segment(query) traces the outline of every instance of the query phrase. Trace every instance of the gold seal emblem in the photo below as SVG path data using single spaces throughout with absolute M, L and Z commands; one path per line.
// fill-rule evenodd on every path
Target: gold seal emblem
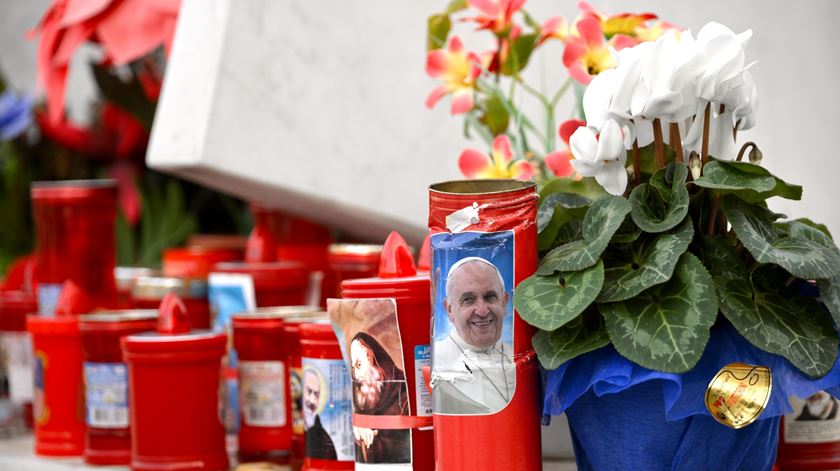
M 735 429 L 744 427 L 752 423 L 764 412 L 770 396 L 772 385 L 772 375 L 769 368 L 762 366 L 756 366 L 739 363 L 732 363 L 723 367 L 715 376 L 708 385 L 705 397 L 706 407 L 714 418 L 721 423 Z

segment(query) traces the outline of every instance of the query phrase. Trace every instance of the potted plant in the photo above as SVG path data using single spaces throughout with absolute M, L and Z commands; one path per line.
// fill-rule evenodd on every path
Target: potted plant
M 779 417 L 790 410 L 787 395 L 805 396 L 840 383 L 840 368 L 836 368 L 840 314 L 840 253 L 826 227 L 806 219 L 790 219 L 769 209 L 766 202 L 771 196 L 799 200 L 803 188 L 783 181 L 760 165 L 763 152 L 752 141 L 736 148 L 737 132 L 754 126 L 757 94 L 744 49 L 752 32 L 736 34 L 721 24 L 708 23 L 696 35 L 659 21 L 652 14 L 607 16 L 582 3 L 582 14 L 569 29 L 560 18 L 539 24 L 522 10 L 522 1 L 468 2 L 480 15 L 468 18 L 496 35 L 497 50 L 485 55 L 465 53 L 457 38 L 429 54 L 428 73 L 445 81 L 429 100 L 451 93 L 454 113 L 466 113 L 466 127 L 493 145 L 489 156 L 472 149 L 462 153 L 459 164 L 468 177 L 536 178 L 542 190 L 538 219 L 540 263 L 536 273 L 516 287 L 514 304 L 521 317 L 539 329 L 532 343 L 545 372 L 545 415 L 568 412 L 579 466 L 583 469 L 617 469 L 630 462 L 635 469 L 770 469 L 774 463 Z M 736 430 L 716 422 L 703 401 L 711 381 L 723 366 L 735 362 L 767 367 L 773 376 L 769 401 L 756 422 Z M 553 134 L 555 107 L 567 84 L 550 100 L 524 82 L 521 72 L 534 50 L 554 37 L 565 42 L 563 57 L 579 99 L 578 120 L 564 123 L 558 131 L 570 147 L 557 150 Z M 522 89 L 544 105 L 545 127 L 535 126 L 510 97 Z M 440 43 L 441 33 L 458 5 L 430 20 L 430 41 Z M 522 18 L 527 35 L 513 18 Z

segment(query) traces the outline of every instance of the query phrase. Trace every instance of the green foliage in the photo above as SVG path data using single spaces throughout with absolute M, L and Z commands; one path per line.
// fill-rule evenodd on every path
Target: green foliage
M 669 372 L 684 372 L 693 368 L 702 355 L 709 336 L 709 331 L 716 319 L 718 303 L 712 278 L 697 258 L 689 253 L 684 253 L 680 258 L 673 277 L 665 283 L 649 289 L 629 300 L 613 303 L 599 304 L 599 308 L 605 319 L 610 340 L 620 354 L 644 367 Z
M 166 179 L 164 189 L 153 179 L 148 177 L 143 188 L 143 203 L 139 228 L 139 239 L 121 214 L 117 218 L 116 226 L 117 242 L 117 260 L 120 265 L 159 266 L 161 255 L 164 249 L 182 244 L 198 227 L 196 217 L 186 209 L 181 183 L 174 179 Z
M 133 72 L 127 80 L 123 79 L 108 67 L 95 64 L 91 64 L 93 75 L 102 94 L 105 98 L 136 118 L 147 131 L 151 130 L 151 126 L 153 121 L 157 102 L 150 100 L 144 91 L 139 79 Z
M 565 362 L 577 356 L 608 345 L 610 340 L 606 330 L 602 316 L 595 309 L 590 309 L 585 312 L 560 328 L 553 331 L 540 330 L 534 335 L 532 343 L 542 366 L 547 369 L 555 369 Z
M 666 168 L 658 170 L 651 178 L 648 183 L 644 183 L 633 189 L 630 195 L 630 201 L 632 205 L 631 216 L 636 225 L 644 231 L 651 233 L 659 233 L 673 228 L 683 220 L 688 212 L 689 202 L 689 195 L 685 184 L 688 173 L 687 167 L 681 163 L 673 163 Z
M 432 14 L 427 21 L 427 51 L 444 48 L 446 45 L 447 38 L 452 25 L 448 13 Z
M 604 282 L 604 264 L 599 260 L 596 264 L 589 268 L 579 271 L 546 276 L 536 274 L 521 282 L 515 293 L 514 302 L 516 310 L 525 321 L 543 330 L 553 330 L 560 327 L 579 316 L 596 298 Z
M 806 374 L 816 377 L 826 374 L 837 358 L 838 336 L 833 320 L 840 327 L 840 253 L 826 227 L 806 219 L 786 221 L 768 209 L 763 199 L 775 196 L 797 199 L 802 189 L 784 182 L 757 165 L 712 160 L 696 183 L 688 180 L 687 167 L 678 161 L 649 174 L 649 179 L 632 190 L 628 198 L 605 195 L 592 180 L 550 179 L 540 191 L 542 203 L 538 211 L 539 247 L 542 258 L 536 274 L 520 283 L 514 296 L 515 307 L 524 320 L 539 328 L 532 342 L 543 367 L 552 369 L 579 355 L 612 343 L 619 354 L 640 365 L 660 371 L 685 372 L 693 368 L 703 353 L 719 310 L 747 341 L 768 352 L 781 355 Z M 817 281 L 820 299 L 805 297 L 787 287 L 796 279 Z M 710 226 L 711 218 L 724 218 Z
M 512 47 L 510 47 L 508 55 L 502 65 L 501 72 L 505 75 L 514 75 L 518 73 L 526 67 L 539 38 L 539 33 L 521 35 L 514 39 Z
M 494 136 L 504 134 L 508 128 L 510 120 L 510 116 L 501 98 L 497 95 L 492 95 L 481 102 L 482 114 L 480 120 Z
M 705 238 L 702 244 L 702 251 L 717 288 L 721 311 L 733 325 L 746 339 L 763 350 L 783 356 L 805 373 L 814 377 L 822 376 L 831 368 L 837 355 L 838 337 L 830 319 L 815 300 L 799 295 L 785 286 L 787 274 L 776 265 L 760 265 L 750 272 L 741 261 L 732 247 L 722 239 Z
M 693 227 L 690 219 L 686 218 L 680 226 L 669 232 L 655 235 L 647 234 L 633 244 L 631 249 L 627 251 L 626 255 L 608 263 L 605 273 L 606 285 L 597 298 L 598 302 L 613 302 L 626 300 L 636 296 L 643 291 L 653 286 L 667 282 L 671 277 L 681 255 L 686 251 L 693 236 Z
M 801 186 L 789 184 L 771 174 L 768 170 L 758 165 L 745 162 L 712 160 L 703 169 L 703 176 L 694 182 L 697 186 L 714 190 L 716 194 L 734 194 L 746 202 L 755 203 L 762 201 L 774 196 L 778 196 L 788 199 L 797 200 L 801 199 L 802 190 Z
M 807 280 L 833 277 L 840 272 L 840 250 L 832 243 L 824 244 L 802 234 L 806 227 L 810 229 L 809 234 L 822 233 L 804 224 L 797 225 L 795 230 L 786 233 L 774 225 L 775 215 L 763 205 L 753 205 L 733 195 L 729 195 L 723 198 L 722 208 L 739 239 L 758 262 L 777 264 L 796 276 Z
M 622 224 L 626 215 L 630 212 L 631 204 L 623 197 L 610 195 L 602 197 L 594 202 L 587 211 L 583 221 L 582 230 L 582 238 L 562 245 L 551 250 L 543 259 L 537 271 L 541 275 L 550 275 L 557 271 L 565 272 L 582 270 L 596 264 L 609 243 L 610 239 Z

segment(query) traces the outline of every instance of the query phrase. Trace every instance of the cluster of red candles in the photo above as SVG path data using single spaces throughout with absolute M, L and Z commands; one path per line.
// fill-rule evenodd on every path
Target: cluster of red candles
M 240 423 L 236 453 L 239 462 L 266 461 L 310 470 L 353 469 L 361 453 L 353 443 L 357 426 L 411 437 L 409 464 L 414 469 L 540 469 L 539 374 L 530 344 L 531 329 L 515 316 L 513 346 L 517 389 L 501 412 L 480 416 L 432 414 L 429 364 L 418 359 L 418 349 L 429 352 L 433 288 L 429 271 L 434 271 L 427 241 L 416 264 L 410 247 L 394 232 L 382 246 L 332 245 L 328 229 L 253 205 L 255 227 L 245 244 L 207 237 L 191 241 L 186 248 L 165 250 L 162 269 L 115 269 L 113 234 L 116 192 L 112 181 L 80 181 L 34 184 L 32 191 L 38 245 L 30 284 L 37 296 L 9 291 L 0 293 L 0 328 L 29 332 L 34 354 L 33 409 L 36 454 L 46 456 L 82 455 L 90 464 L 129 464 L 135 470 L 220 470 L 229 468 L 229 446 L 220 412 L 223 378 L 238 377 L 240 385 Z M 348 300 L 389 300 L 399 313 L 395 335 L 400 342 L 409 413 L 378 418 L 354 413 L 345 347 L 323 308 L 327 297 Z M 484 216 L 468 223 L 478 232 L 510 232 L 513 242 L 515 283 L 532 273 L 536 263 L 536 194 L 532 184 L 505 191 L 459 193 L 445 185 L 431 191 L 430 227 L 433 233 L 448 232 L 449 216 L 464 208 L 480 208 Z M 228 328 L 214 330 L 206 280 L 211 272 L 251 275 L 257 310 L 233 315 Z M 312 417 L 303 410 L 322 393 L 319 411 L 339 416 L 346 427 L 326 453 L 311 434 Z M 329 380 L 313 385 L 306 369 L 323 363 L 344 382 Z M 234 347 L 239 357 L 236 369 L 225 368 L 224 356 Z M 4 321 L 14 311 L 15 322 Z

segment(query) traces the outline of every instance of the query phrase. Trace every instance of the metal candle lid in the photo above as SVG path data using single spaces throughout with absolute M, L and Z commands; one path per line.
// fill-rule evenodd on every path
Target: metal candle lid
M 756 366 L 739 363 L 732 363 L 723 367 L 711 381 L 708 386 L 705 397 L 706 407 L 714 418 L 719 422 L 734 429 L 742 428 L 754 422 L 763 413 L 769 400 L 772 388 L 772 375 L 769 368 L 762 366 Z
M 193 299 L 198 298 L 203 299 L 207 297 L 207 283 L 205 279 L 162 276 L 143 276 L 136 279 L 132 288 L 132 298 L 139 299 L 162 300 L 166 294 L 171 292 L 177 294 L 179 297 Z

